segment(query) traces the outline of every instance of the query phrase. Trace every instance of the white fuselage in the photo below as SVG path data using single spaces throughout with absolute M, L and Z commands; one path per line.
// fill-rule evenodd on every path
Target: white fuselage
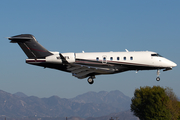
M 104 64 L 110 63 L 121 64 L 132 65 L 143 66 L 160 67 L 170 67 L 177 66 L 173 62 L 163 57 L 157 56 L 151 56 L 151 54 L 158 54 L 156 53 L 146 51 L 148 52 L 108 52 L 90 53 L 76 53 L 75 56 L 76 59 L 80 59 L 96 61 L 100 61 Z
M 51 52 L 54 54 L 45 58 L 47 59 L 36 59 L 38 60 L 31 59 L 27 59 L 26 61 L 27 63 L 46 67 L 49 67 L 48 65 L 46 66 L 46 64 L 53 64 L 57 66 L 55 67 L 50 67 L 68 72 L 70 72 L 76 77 L 80 78 L 84 78 L 90 75 L 91 74 L 95 75 L 104 74 L 110 74 L 122 72 L 130 70 L 149 70 L 160 69 L 164 69 L 166 70 L 171 69 L 177 65 L 173 62 L 165 58 L 154 52 L 145 51 L 139 52 L 90 52 L 84 53 L 86 52 L 78 53 L 61 53 L 70 65 L 66 65 L 66 67 L 61 66 L 57 67 L 58 65 L 62 65 L 63 63 L 61 57 L 59 56 L 60 52 Z M 89 69 L 94 69 L 92 70 L 87 70 Z
M 160 67 L 166 68 L 171 67 L 175 67 L 176 65 L 175 63 L 163 57 L 159 56 L 151 56 L 156 54 L 158 53 L 146 51 L 141 51 L 143 52 L 91 52 L 83 53 L 62 53 L 62 54 L 66 59 L 69 63 L 76 63 L 76 60 L 81 60 L 94 61 L 98 61 L 102 63 L 102 64 L 113 63 L 118 64 L 135 65 L 139 66 Z M 51 52 L 55 54 L 54 55 L 46 57 L 46 62 L 50 62 L 62 64 L 62 60 L 57 58 L 59 58 L 59 52 Z

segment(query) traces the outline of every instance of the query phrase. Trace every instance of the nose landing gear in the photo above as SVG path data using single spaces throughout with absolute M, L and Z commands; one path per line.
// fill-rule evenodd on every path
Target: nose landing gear
M 93 84 L 94 82 L 94 80 L 92 80 L 96 77 L 94 76 L 90 76 L 87 80 L 89 84 Z
M 159 78 L 160 72 L 159 68 L 157 71 L 157 76 L 156 80 L 159 81 L 160 81 L 160 76 Z

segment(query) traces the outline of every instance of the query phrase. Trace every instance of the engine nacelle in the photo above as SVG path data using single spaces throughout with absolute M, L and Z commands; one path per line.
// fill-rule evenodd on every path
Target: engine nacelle
M 62 63 L 62 60 L 59 54 L 61 54 L 58 52 L 53 52 L 52 51 L 53 55 L 46 57 L 46 62 L 50 62 L 51 64 L 51 62 L 56 63 Z M 66 60 L 68 63 L 72 63 L 75 62 L 75 53 L 61 53 L 62 55 Z

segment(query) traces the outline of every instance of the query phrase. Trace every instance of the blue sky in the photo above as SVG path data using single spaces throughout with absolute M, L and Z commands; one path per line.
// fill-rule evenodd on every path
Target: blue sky
M 131 71 L 112 75 L 104 75 L 96 76 L 95 82 L 93 85 L 89 85 L 86 79 L 78 79 L 74 77 L 69 73 L 51 69 L 44 69 L 40 67 L 29 65 L 25 63 L 26 56 L 17 44 L 10 44 L 6 37 L 12 36 L 25 33 L 33 34 L 39 42 L 41 44 L 50 51 L 69 52 L 79 52 L 83 51 L 87 52 L 118 51 L 125 51 L 126 48 L 130 51 L 145 51 L 147 50 L 157 52 L 167 58 L 180 65 L 180 13 L 180 1 L 178 0 L 171 1 L 167 0 L 151 0 L 147 1 L 141 0 L 137 1 L 131 0 L 125 1 L 115 0 L 111 1 L 107 0 L 93 0 L 89 1 L 79 0 L 60 1 L 36 0 L 27 1 L 21 0 L 16 1 L 10 0 L 2 0 L 0 6 L 0 36 L 1 40 L 0 51 L 1 60 L 0 65 L 0 89 L 11 93 L 22 92 L 30 96 L 47 97 L 54 95 L 56 95 L 62 98 L 71 98 L 75 96 L 89 91 L 93 91 L 97 92 L 102 91 L 106 91 L 119 90 L 129 97 L 132 97 L 135 89 L 141 86 L 148 86 L 159 85 L 163 87 L 168 87 L 172 88 L 176 95 L 180 97 L 180 82 L 179 65 L 171 71 L 165 72 L 161 71 L 161 81 L 159 82 L 155 81 L 156 75 L 156 71 L 139 71 L 136 75 L 135 71 Z

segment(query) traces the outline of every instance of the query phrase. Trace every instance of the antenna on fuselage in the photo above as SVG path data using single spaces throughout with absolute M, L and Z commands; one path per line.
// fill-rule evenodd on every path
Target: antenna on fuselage
M 126 49 L 125 48 L 126 52 L 130 52 Z

